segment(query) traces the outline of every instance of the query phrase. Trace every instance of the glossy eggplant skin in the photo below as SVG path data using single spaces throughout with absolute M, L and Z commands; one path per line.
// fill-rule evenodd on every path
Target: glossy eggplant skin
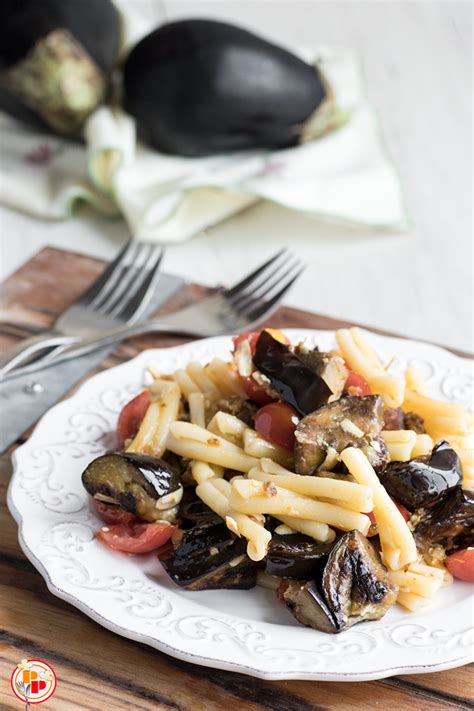
M 357 531 L 349 531 L 335 543 L 330 553 L 321 578 L 311 580 L 306 583 L 284 580 L 279 589 L 279 596 L 296 618 L 303 624 L 328 633 L 338 633 L 362 621 L 380 619 L 396 601 L 398 589 L 389 579 L 388 574 L 379 559 L 377 552 L 369 541 Z
M 462 473 L 461 464 L 458 456 L 451 446 L 443 439 L 433 449 L 430 455 L 419 457 L 406 462 L 390 462 L 387 466 L 379 475 L 380 480 L 389 494 L 399 503 L 411 511 L 431 503 L 439 499 L 452 489 L 458 486 L 462 480 Z
M 40 40 L 53 31 L 63 28 L 71 33 L 101 70 L 106 74 L 110 72 L 116 59 L 119 47 L 121 30 L 119 14 L 111 0 L 20 0 L 1 0 L 0 5 L 0 72 L 4 71 L 22 60 Z M 37 114 L 26 106 L 4 86 L 0 79 L 0 108 L 19 119 L 40 128 L 50 130 Z
M 263 330 L 258 338 L 253 359 L 254 366 L 270 380 L 271 386 L 279 395 L 283 401 L 291 405 L 302 416 L 314 411 L 326 403 L 333 393 L 325 381 L 295 355 L 286 344 L 279 342 L 267 331 Z
M 182 489 L 178 473 L 161 459 L 140 454 L 128 453 L 108 453 L 93 460 L 83 472 L 82 483 L 89 494 L 95 498 L 118 505 L 125 510 L 135 514 L 145 521 L 154 521 L 166 518 L 164 512 L 175 507 L 181 498 Z
M 160 557 L 160 561 L 172 580 L 181 587 L 191 590 L 222 589 L 250 589 L 256 585 L 257 565 L 246 556 L 246 541 L 242 538 L 237 538 L 220 518 L 215 517 L 202 521 L 184 533 L 176 549 Z
M 303 124 L 324 100 L 326 92 L 322 80 L 315 69 L 285 50 L 243 29 L 226 23 L 201 19 L 190 19 L 163 25 L 140 41 L 127 58 L 124 69 L 124 101 L 126 109 L 134 116 L 145 139 L 158 150 L 188 156 L 198 156 L 254 148 L 284 148 L 298 143 Z
M 270 542 L 267 555 L 265 572 L 277 577 L 301 580 L 308 580 L 318 576 L 324 567 L 333 544 L 319 543 L 302 534 L 280 535 L 274 533 Z
M 416 511 L 415 514 L 419 520 L 414 530 L 415 537 L 420 547 L 428 547 L 433 544 L 440 544 L 447 550 L 451 552 L 461 548 L 467 548 L 474 545 L 474 492 L 462 489 L 460 485 L 451 490 L 432 508 Z

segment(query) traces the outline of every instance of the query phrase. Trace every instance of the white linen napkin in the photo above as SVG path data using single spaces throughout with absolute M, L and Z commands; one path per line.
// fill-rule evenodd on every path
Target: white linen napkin
M 362 83 L 359 63 L 353 52 L 322 49 L 311 54 L 333 87 L 336 103 L 349 119 L 343 126 L 320 138 L 300 146 L 283 150 L 243 152 L 203 158 L 186 158 L 158 153 L 137 140 L 134 119 L 122 111 L 104 105 L 91 115 L 85 127 L 85 145 L 40 133 L 0 113 L 1 152 L 0 177 L 0 203 L 41 218 L 58 219 L 69 217 L 78 202 L 85 201 L 104 214 L 125 216 L 134 237 L 162 242 L 180 242 L 261 199 L 273 202 L 313 218 L 381 229 L 403 230 L 409 225 L 399 178 L 383 142 L 377 116 L 366 98 Z M 151 18 L 127 16 L 128 41 L 135 41 L 149 30 Z

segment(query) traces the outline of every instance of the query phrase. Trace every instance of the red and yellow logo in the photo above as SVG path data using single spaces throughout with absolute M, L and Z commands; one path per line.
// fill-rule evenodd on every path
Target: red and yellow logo
M 44 661 L 37 659 L 23 659 L 14 669 L 11 676 L 11 688 L 16 697 L 27 704 L 39 704 L 47 700 L 55 693 L 57 682 L 56 675 L 52 667 Z

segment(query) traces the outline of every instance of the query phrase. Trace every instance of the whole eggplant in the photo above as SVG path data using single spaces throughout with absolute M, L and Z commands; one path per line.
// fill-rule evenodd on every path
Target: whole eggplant
M 95 108 L 105 94 L 107 77 L 115 62 L 119 46 L 121 29 L 119 15 L 111 0 L 1 0 L 0 9 L 0 108 L 14 116 L 37 127 L 48 128 L 59 134 L 76 135 L 85 119 Z
M 196 156 L 254 148 L 282 148 L 298 144 L 315 123 L 315 113 L 329 93 L 319 72 L 289 52 L 243 29 L 226 23 L 200 19 L 188 19 L 161 26 L 138 43 L 127 58 L 124 69 L 124 106 L 135 117 L 144 138 L 157 150 L 188 156 Z

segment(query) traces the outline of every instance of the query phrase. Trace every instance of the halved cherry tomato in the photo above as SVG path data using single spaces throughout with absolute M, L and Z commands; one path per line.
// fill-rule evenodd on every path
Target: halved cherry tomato
M 252 376 L 242 376 L 237 374 L 247 397 L 260 405 L 264 405 L 273 402 L 274 398 L 266 392 L 264 388 L 256 382 Z
M 150 391 L 144 390 L 127 403 L 120 412 L 117 425 L 117 435 L 119 442 L 119 446 L 123 446 L 125 440 L 133 438 L 137 432 L 151 402 Z
M 469 582 L 474 582 L 474 547 L 469 547 L 469 548 L 458 551 L 447 556 L 444 562 L 449 572 L 456 578 Z
M 147 523 L 141 522 L 135 522 L 128 524 L 118 524 L 107 527 L 103 527 L 97 534 L 97 538 L 111 549 L 134 554 L 148 553 L 160 547 L 169 540 L 176 527 L 164 522 Z
M 135 520 L 135 516 L 130 512 L 125 511 L 116 505 L 108 504 L 104 502 L 93 499 L 94 505 L 98 514 L 105 523 L 112 524 L 128 524 Z
M 255 429 L 266 439 L 282 447 L 289 449 L 293 449 L 295 438 L 294 432 L 299 421 L 299 418 L 295 410 L 288 404 L 281 402 L 274 402 L 264 406 L 258 410 L 254 417 Z
M 347 393 L 354 396 L 363 397 L 371 394 L 371 389 L 369 385 L 366 380 L 362 376 L 355 372 L 351 370 L 349 370 L 344 389 Z

